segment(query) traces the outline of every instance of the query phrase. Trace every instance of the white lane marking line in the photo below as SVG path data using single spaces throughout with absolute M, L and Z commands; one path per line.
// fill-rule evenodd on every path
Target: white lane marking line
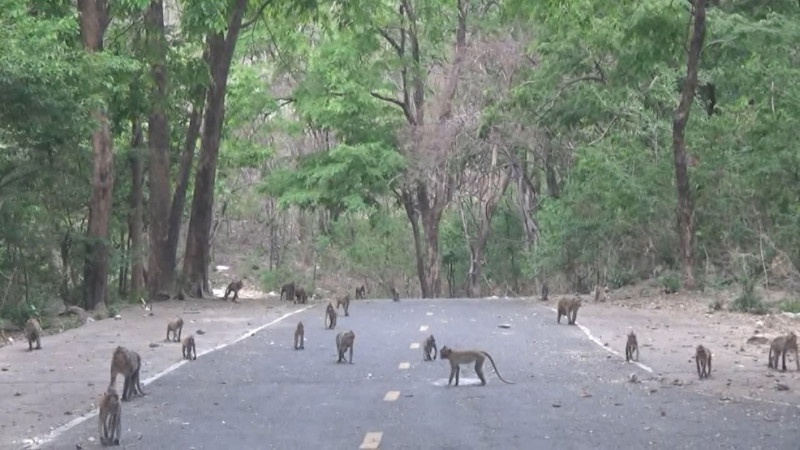
M 403 362 L 399 364 L 398 368 L 401 370 L 406 370 L 410 368 L 410 362 Z
M 367 432 L 358 450 L 378 450 L 380 442 L 382 438 L 382 432 Z
M 386 401 L 395 401 L 399 398 L 400 392 L 401 391 L 388 391 L 385 395 L 383 400 Z
M 422 332 L 426 331 L 428 330 L 428 326 L 426 325 L 422 325 L 419 330 Z
M 426 312 L 426 316 L 433 316 L 434 313 L 432 312 Z
M 57 436 L 98 415 L 98 408 L 82 416 L 76 418 L 67 423 L 56 428 L 47 435 L 43 437 L 35 437 L 32 439 L 33 443 L 32 449 L 38 448 L 42 445 L 52 442 Z M 230 342 L 221 344 L 214 347 L 198 353 L 198 357 L 221 349 L 233 344 L 237 343 L 257 332 L 277 323 L 284 319 L 313 307 L 313 304 L 300 309 L 286 314 L 268 323 L 248 331 L 238 338 Z M 147 385 L 169 373 L 190 361 L 182 360 L 176 363 L 155 375 L 140 382 L 143 385 Z
M 420 343 L 416 342 L 410 344 L 410 349 L 416 349 L 420 348 Z
M 591 341 L 595 343 L 602 348 L 611 353 L 617 356 L 623 357 L 625 356 L 616 351 L 611 348 L 604 345 L 599 339 L 592 335 L 589 329 L 579 323 L 576 322 L 576 326 L 578 326 L 586 335 Z M 649 373 L 653 373 L 653 369 L 639 362 L 635 361 L 631 361 L 631 362 Z M 549 308 L 554 312 L 557 312 L 557 309 L 553 308 Z

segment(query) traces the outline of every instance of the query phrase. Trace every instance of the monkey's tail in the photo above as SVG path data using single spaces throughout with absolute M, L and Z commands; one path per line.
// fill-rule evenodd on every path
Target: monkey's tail
M 510 382 L 502 378 L 502 376 L 500 375 L 498 370 L 492 357 L 486 352 L 482 352 L 490 361 L 495 371 L 495 372 L 500 380 L 507 384 L 515 384 L 515 382 Z

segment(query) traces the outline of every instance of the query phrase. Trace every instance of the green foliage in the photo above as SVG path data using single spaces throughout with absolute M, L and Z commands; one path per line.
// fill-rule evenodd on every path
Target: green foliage
M 283 266 L 273 269 L 264 269 L 260 271 L 259 278 L 261 283 L 261 287 L 265 292 L 274 291 L 280 293 L 280 289 L 283 284 L 295 279 L 292 271 L 288 267 Z
M 800 299 L 794 298 L 796 299 L 789 299 L 781 301 L 778 306 L 778 309 L 783 312 L 789 312 L 797 314 L 800 313 Z
M 668 271 L 659 276 L 658 281 L 659 285 L 663 288 L 665 293 L 675 293 L 679 291 L 681 287 L 681 282 L 680 277 L 678 273 L 673 271 Z

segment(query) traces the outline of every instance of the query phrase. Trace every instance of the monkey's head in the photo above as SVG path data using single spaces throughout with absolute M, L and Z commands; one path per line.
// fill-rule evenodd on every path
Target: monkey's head
M 794 344 L 796 344 L 797 340 L 797 336 L 794 331 L 790 331 L 787 336 L 787 343 Z
M 449 359 L 449 357 L 452 351 L 449 347 L 445 346 L 444 346 L 439 350 L 440 359 Z

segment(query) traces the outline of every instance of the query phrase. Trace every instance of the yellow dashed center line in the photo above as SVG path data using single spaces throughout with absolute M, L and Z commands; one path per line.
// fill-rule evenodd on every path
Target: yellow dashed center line
M 358 450 L 378 450 L 380 442 L 382 438 L 382 432 L 367 432 Z
M 420 348 L 420 343 L 416 342 L 410 344 L 410 349 L 416 349 Z
M 427 325 L 423 325 L 421 326 L 420 327 L 420 331 L 423 332 L 428 330 L 428 326 Z
M 406 370 L 410 368 L 410 363 L 408 362 L 403 362 L 399 364 L 398 368 L 402 370 Z
M 386 393 L 384 397 L 384 401 L 395 401 L 399 398 L 400 392 L 401 391 L 390 391 Z

